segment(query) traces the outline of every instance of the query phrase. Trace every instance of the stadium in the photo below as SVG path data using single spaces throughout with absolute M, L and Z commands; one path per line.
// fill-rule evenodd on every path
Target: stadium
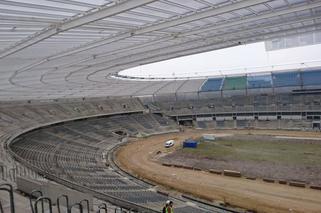
M 316 0 L 93 0 L 0 0 L 0 213 L 75 212 L 127 212 L 152 213 L 161 212 L 164 205 L 168 200 L 173 201 L 175 213 L 242 212 L 321 212 L 321 64 L 301 63 L 300 67 L 286 67 L 276 70 L 270 67 L 262 71 L 254 67 L 254 72 L 244 69 L 238 73 L 199 75 L 183 77 L 173 75 L 169 77 L 155 76 L 150 72 L 145 76 L 123 74 L 124 70 L 190 55 L 265 41 L 266 48 L 272 51 L 321 43 L 321 2 Z M 171 147 L 164 147 L 164 142 L 170 140 L 175 141 Z

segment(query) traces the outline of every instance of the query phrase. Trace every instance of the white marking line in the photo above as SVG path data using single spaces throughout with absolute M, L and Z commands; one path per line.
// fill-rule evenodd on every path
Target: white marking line
M 275 136 L 275 138 L 284 139 L 289 139 L 304 140 L 321 140 L 321 138 L 317 138 L 305 137 L 296 137 L 282 136 Z

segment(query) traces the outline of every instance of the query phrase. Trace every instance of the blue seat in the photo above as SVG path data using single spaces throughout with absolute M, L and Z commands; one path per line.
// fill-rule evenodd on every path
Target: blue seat
M 274 73 L 272 74 L 272 78 L 274 87 L 286 87 L 295 86 L 299 86 L 301 85 L 301 81 L 300 74 L 298 71 L 294 71 L 294 72 Z
M 269 75 L 250 76 L 247 76 L 247 81 L 248 89 L 263 88 L 271 88 L 272 86 L 272 77 L 269 73 Z
M 223 78 L 209 78 L 211 79 L 207 79 L 207 81 L 203 84 L 201 88 L 201 92 L 216 91 L 217 91 L 221 90 L 222 82 L 223 82 Z
M 321 87 L 321 70 L 316 70 L 314 71 L 305 71 L 301 73 L 302 81 L 304 86 L 309 86 L 320 85 Z

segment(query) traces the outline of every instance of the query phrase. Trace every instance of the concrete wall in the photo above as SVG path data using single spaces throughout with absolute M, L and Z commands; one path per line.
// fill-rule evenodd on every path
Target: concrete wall
M 196 117 L 196 121 L 212 121 L 213 119 L 213 117 Z
M 258 118 L 258 120 L 277 120 L 277 116 L 275 115 L 276 116 L 272 115 L 274 116 L 270 115 L 265 115 L 267 116 L 263 115 L 259 115 Z

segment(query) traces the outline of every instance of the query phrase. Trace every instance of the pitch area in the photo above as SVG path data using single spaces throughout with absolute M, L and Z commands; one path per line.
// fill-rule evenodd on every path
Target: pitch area
M 299 181 L 308 184 L 321 185 L 321 139 L 315 138 L 311 138 L 285 137 L 269 135 L 241 134 L 235 134 L 227 136 L 216 137 L 214 141 L 210 141 L 200 138 L 196 138 L 199 143 L 197 148 L 177 148 L 175 152 L 168 154 L 159 160 L 164 163 L 171 163 L 186 166 L 197 167 L 203 169 L 214 169 L 219 171 L 226 170 L 235 170 L 240 172 L 245 176 L 253 178 L 270 178 L 278 180 L 295 181 Z
M 293 187 L 276 183 L 268 183 L 261 180 L 249 180 L 245 178 L 236 178 L 213 174 L 208 172 L 192 170 L 181 168 L 162 166 L 161 159 L 174 153 L 181 148 L 179 142 L 171 149 L 164 148 L 164 141 L 171 139 L 178 141 L 193 137 L 201 137 L 204 133 L 227 135 L 241 134 L 248 135 L 249 131 L 236 131 L 238 130 L 229 131 L 199 130 L 189 129 L 183 132 L 160 135 L 139 139 L 135 139 L 130 143 L 120 148 L 116 153 L 116 161 L 123 169 L 141 178 L 146 179 L 168 189 L 172 189 L 211 201 L 220 201 L 244 208 L 254 210 L 258 212 L 320 212 L 321 208 L 321 191 L 308 188 L 303 188 Z M 321 138 L 320 133 L 314 132 L 271 131 L 265 130 L 258 130 L 250 133 L 261 136 L 309 137 L 316 138 Z

